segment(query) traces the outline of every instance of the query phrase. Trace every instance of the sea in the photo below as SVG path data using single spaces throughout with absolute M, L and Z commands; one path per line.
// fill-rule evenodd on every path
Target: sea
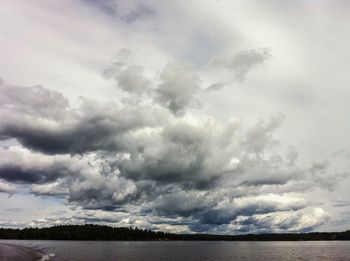
M 350 241 L 292 241 L 274 242 L 228 241 L 51 241 L 29 240 L 0 240 L 0 260 L 22 261 L 27 260 L 64 260 L 85 261 L 100 260 L 106 261 L 110 260 L 127 261 L 184 261 L 188 260 L 192 261 L 214 261 L 249 260 L 269 261 L 274 260 L 330 260 L 335 261 L 346 260 L 350 260 Z

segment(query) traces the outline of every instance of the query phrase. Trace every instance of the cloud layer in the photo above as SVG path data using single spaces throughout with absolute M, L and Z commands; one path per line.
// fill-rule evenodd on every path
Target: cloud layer
M 102 103 L 89 99 L 81 99 L 79 106 L 74 108 L 69 105 L 68 99 L 60 93 L 39 86 L 31 87 L 20 87 L 2 83 L 0 89 L 2 100 L 0 118 L 1 122 L 0 135 L 3 141 L 11 139 L 17 141 L 14 145 L 0 149 L 0 175 L 2 192 L 14 193 L 14 184 L 27 187 L 30 194 L 63 198 L 71 205 L 87 210 L 100 210 L 127 213 L 131 216 L 152 218 L 148 226 L 164 218 L 174 226 L 186 226 L 189 231 L 215 231 L 231 226 L 233 230 L 255 229 L 270 230 L 278 229 L 307 230 L 322 223 L 328 215 L 319 210 L 309 207 L 306 201 L 299 197 L 290 196 L 288 192 L 321 187 L 330 188 L 334 182 L 327 172 L 328 164 L 316 163 L 309 167 L 302 168 L 295 165 L 297 154 L 293 149 L 284 155 L 274 151 L 279 143 L 274 136 L 274 132 L 282 123 L 284 117 L 278 114 L 266 121 L 262 120 L 245 130 L 237 117 L 225 123 L 219 122 L 208 116 L 198 116 L 184 111 L 180 114 L 168 102 L 158 102 L 159 89 L 172 89 L 175 83 L 177 92 L 169 95 L 181 103 L 183 97 L 189 97 L 188 87 L 197 84 L 193 77 L 179 72 L 176 68 L 170 67 L 160 74 L 160 86 L 152 90 L 156 98 L 146 97 L 144 102 L 137 104 L 133 102 Z M 277 223 L 281 215 L 287 215 L 291 225 Z M 310 225 L 302 215 L 314 215 L 311 213 L 322 213 L 314 217 Z
M 209 0 L 145 1 L 103 0 L 21 1 L 13 0 L 2 4 L 0 11 L 0 37 L 0 73 L 4 80 L 0 81 L 0 224 L 4 226 L 46 225 L 90 222 L 124 226 L 134 226 L 174 232 L 236 233 L 257 232 L 273 232 L 347 229 L 346 222 L 349 216 L 349 146 L 348 101 L 350 96 L 348 70 L 349 54 L 347 50 L 350 40 L 347 33 L 349 21 L 346 3 L 321 1 L 316 4 L 307 1 L 277 2 Z

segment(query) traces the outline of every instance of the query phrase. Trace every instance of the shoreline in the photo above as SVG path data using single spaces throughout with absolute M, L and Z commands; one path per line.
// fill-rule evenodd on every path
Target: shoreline
M 103 225 L 87 224 L 82 225 L 65 225 L 39 228 L 31 227 L 20 229 L 0 228 L 0 239 L 21 239 L 30 240 L 34 239 L 41 240 L 67 240 L 110 241 L 337 241 L 350 240 L 350 230 L 339 232 L 317 232 L 295 233 L 278 233 L 256 234 L 240 234 L 232 235 L 210 234 L 179 234 L 148 230 L 144 229 L 128 227 L 115 227 Z
M 147 239 L 143 240 L 107 240 L 99 239 L 95 240 L 91 239 L 84 240 L 80 239 L 15 239 L 17 238 L 11 239 L 4 239 L 0 238 L 0 244 L 7 244 L 12 245 L 12 243 L 2 243 L 1 241 L 7 241 L 5 242 L 14 241 L 34 241 L 32 242 L 39 241 L 45 241 L 68 242 L 349 242 L 349 239 L 344 240 L 340 239 L 324 239 L 320 240 L 318 239 L 296 240 L 243 240 L 245 239 L 239 240 L 232 240 L 212 239 L 208 240 L 204 239 L 195 239 L 191 240 L 185 239 L 180 239 L 160 240 L 156 240 L 152 239 L 148 240 Z M 14 246 L 18 246 L 15 243 Z M 41 250 L 35 250 L 39 252 Z M 22 246 L 25 247 L 27 246 Z

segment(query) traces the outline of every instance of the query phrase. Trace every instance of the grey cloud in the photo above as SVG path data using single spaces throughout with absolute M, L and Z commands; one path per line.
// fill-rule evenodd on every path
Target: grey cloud
M 128 214 L 127 213 L 117 212 L 108 212 L 89 210 L 85 210 L 87 211 L 84 211 L 74 215 L 73 218 L 84 221 L 84 222 L 93 223 L 102 223 L 100 222 L 109 223 L 115 223 L 119 222 L 123 219 L 127 218 Z
M 7 193 L 11 194 L 15 192 L 16 190 L 15 186 L 13 185 L 0 180 L 0 193 Z
M 291 166 L 295 166 L 295 164 L 298 158 L 299 154 L 299 153 L 296 149 L 295 147 L 291 147 L 291 145 L 288 149 L 287 155 L 288 165 Z
M 183 110 L 194 101 L 194 97 L 196 93 L 200 90 L 199 81 L 198 77 L 195 74 L 190 68 L 173 64 L 168 64 L 162 71 L 159 78 L 161 82 L 160 83 L 156 90 L 156 101 L 163 105 L 176 114 L 183 113 Z
M 206 224 L 214 224 L 219 225 L 224 224 L 228 224 L 235 220 L 239 216 L 250 216 L 258 214 L 264 214 L 282 211 L 287 211 L 291 210 L 295 211 L 306 207 L 306 202 L 300 199 L 296 199 L 285 197 L 278 196 L 274 195 L 268 195 L 264 196 L 260 196 L 251 198 L 237 198 L 230 204 L 225 207 L 218 207 L 208 210 L 202 214 L 201 213 L 200 222 Z
M 330 217 L 328 213 L 323 210 L 319 208 L 308 208 L 298 211 L 290 211 L 274 214 L 253 215 L 249 217 L 242 218 L 236 222 L 237 230 L 247 232 L 251 232 L 253 231 L 263 233 L 279 232 L 283 231 L 296 232 L 309 232 L 313 230 L 319 226 L 329 221 Z
M 0 81 L 0 107 L 2 111 L 4 111 L 27 115 L 34 115 L 40 118 L 46 118 L 51 120 L 60 119 L 65 115 L 68 109 L 69 105 L 68 101 L 61 93 L 47 89 L 41 86 L 26 87 L 16 86 L 10 86 Z M 2 113 L 0 114 L 2 117 L 7 116 Z
M 121 0 L 82 0 L 86 3 L 96 7 L 103 12 L 113 17 L 115 17 L 122 21 L 126 23 L 130 23 L 138 21 L 139 19 L 143 19 L 154 14 L 154 11 L 148 3 L 148 6 L 145 2 L 136 0 L 129 1 Z
M 156 92 L 168 98 L 170 104 L 162 104 L 170 110 L 162 108 L 157 104 L 138 105 L 110 103 L 102 104 L 91 100 L 83 99 L 80 106 L 72 109 L 64 96 L 41 87 L 30 88 L 2 85 L 1 125 L 0 130 L 2 139 L 15 138 L 24 148 L 16 144 L 0 150 L 0 178 L 9 183 L 29 184 L 29 192 L 38 196 L 58 196 L 64 198 L 68 204 L 95 211 L 120 212 L 125 211 L 149 220 L 144 226 L 165 229 L 160 218 L 172 219 L 172 225 L 183 231 L 190 229 L 198 231 L 216 226 L 220 229 L 233 224 L 240 216 L 249 216 L 300 210 L 305 207 L 304 203 L 285 197 L 285 202 L 278 197 L 261 196 L 272 193 L 288 193 L 301 184 L 300 180 L 312 187 L 330 185 L 326 181 L 331 178 L 327 165 L 315 164 L 309 168 L 297 168 L 296 163 L 297 152 L 291 148 L 286 154 L 272 153 L 272 148 L 278 143 L 273 134 L 284 118 L 279 114 L 266 121 L 260 121 L 254 126 L 244 131 L 239 120 L 233 119 L 226 123 L 216 122 L 211 118 L 179 113 L 193 101 L 195 91 L 191 90 L 185 100 L 178 99 L 183 94 L 174 87 L 184 84 L 196 84 L 196 77 L 171 66 L 158 87 L 175 91 L 169 97 L 167 92 Z M 108 222 L 108 218 L 91 216 L 84 220 Z M 49 97 L 47 103 L 36 99 L 36 95 Z M 170 106 L 171 101 L 175 99 L 176 107 Z M 61 105 L 65 109 L 59 113 Z
M 30 192 L 33 194 L 39 196 L 65 196 L 69 195 L 69 192 L 67 187 L 63 186 L 62 185 L 60 182 L 55 181 L 51 183 L 39 184 L 32 184 Z
M 227 173 L 234 172 L 243 177 L 238 184 L 249 186 L 260 186 L 266 184 L 286 184 L 289 180 L 299 178 L 299 170 L 287 169 L 291 162 L 289 153 L 287 162 L 265 159 L 261 158 L 264 152 L 278 142 L 273 138 L 273 132 L 281 123 L 283 116 L 277 114 L 268 121 L 260 121 L 243 136 L 236 136 L 235 131 L 240 128 L 239 122 L 235 121 L 223 125 L 213 122 L 200 122 L 197 126 L 182 118 L 174 117 L 165 111 L 155 108 L 113 104 L 98 104 L 88 100 L 84 100 L 79 110 L 66 109 L 66 114 L 57 119 L 56 112 L 46 112 L 37 119 L 33 109 L 31 110 L 31 99 L 24 106 L 30 107 L 19 114 L 11 106 L 2 108 L 2 128 L 3 136 L 15 138 L 24 145 L 48 153 L 87 153 L 93 151 L 101 153 L 113 153 L 107 157 L 114 170 L 118 170 L 123 177 L 135 180 L 152 180 L 163 183 L 179 183 L 186 187 L 195 187 L 204 189 L 216 185 L 215 180 Z M 36 183 L 53 181 L 68 171 L 64 169 L 60 170 L 49 171 L 50 176 L 38 167 L 34 169 L 35 173 L 27 174 L 28 170 L 20 169 L 8 164 L 3 166 L 4 172 L 3 177 L 20 181 L 32 182 Z M 14 102 L 5 90 L 4 96 L 10 102 L 20 108 L 24 102 L 18 102 L 18 97 Z M 45 191 L 44 187 L 37 187 L 33 192 L 40 193 Z M 67 121 L 63 130 L 55 127 Z M 32 123 L 25 122 L 25 118 L 31 118 Z M 90 193 L 92 199 L 94 194 L 91 188 Z M 233 162 L 238 159 L 238 163 Z M 278 169 L 274 168 L 279 165 Z
M 71 174 L 73 172 L 79 169 L 79 163 L 72 164 L 70 157 L 60 156 L 52 157 L 40 154 L 32 154 L 29 150 L 13 147 L 7 149 L 1 148 L 0 151 L 0 178 L 1 178 L 9 182 L 20 183 L 46 183 Z
M 350 202 L 345 200 L 337 199 L 335 200 L 333 200 L 332 205 L 333 206 L 338 208 L 339 206 L 339 208 L 346 207 L 350 205 Z
M 307 5 L 320 11 L 311 16 L 303 8 L 305 4 L 288 1 L 197 1 L 80 0 L 76 1 L 25 1 L 3 1 L 8 14 L 2 17 L 3 32 L 1 68 L 5 77 L 31 82 L 42 76 L 42 82 L 72 98 L 78 95 L 90 95 L 100 99 L 114 99 L 115 103 L 100 104 L 92 100 L 84 100 L 74 108 L 62 94 L 40 86 L 30 87 L 10 86 L 0 79 L 0 147 L 13 147 L 2 152 L 0 162 L 0 191 L 19 193 L 18 197 L 28 201 L 37 199 L 23 193 L 56 197 L 75 208 L 95 209 L 74 219 L 38 220 L 34 225 L 54 224 L 58 221 L 69 222 L 110 222 L 177 231 L 229 232 L 234 231 L 299 231 L 313 229 L 327 221 L 326 214 L 311 207 L 320 204 L 310 200 L 308 209 L 281 210 L 268 202 L 256 203 L 261 195 L 275 194 L 288 198 L 295 195 L 323 202 L 322 208 L 332 209 L 330 198 L 347 198 L 349 152 L 339 151 L 330 159 L 309 165 L 316 158 L 325 158 L 329 151 L 348 146 L 349 123 L 347 118 L 349 90 L 348 63 L 348 9 L 328 1 Z M 281 110 L 286 116 L 286 127 L 281 130 L 281 138 L 302 148 L 300 153 L 294 149 L 286 151 L 275 134 L 282 121 L 280 117 L 265 120 L 251 126 L 227 123 L 229 115 L 241 115 L 247 121 Z M 118 89 L 103 89 L 106 81 L 101 82 L 97 71 L 102 69 L 108 55 L 122 45 L 139 50 L 143 55 L 134 57 L 126 50 L 122 50 L 106 72 Z M 204 93 L 203 85 L 213 90 L 242 85 L 248 87 Z M 263 48 L 243 49 L 261 43 L 271 46 L 272 51 Z M 236 198 L 251 198 L 248 205 L 238 205 Z M 211 223 L 230 223 L 218 225 L 200 223 L 206 213 Z M 111 214 L 120 211 L 127 213 L 125 221 Z M 202 110 L 191 110 L 200 102 L 207 100 Z M 223 54 L 212 63 L 213 67 L 207 68 L 208 59 Z M 255 18 L 265 30 L 258 33 Z M 194 68 L 172 63 L 190 62 Z M 316 36 L 325 40 L 313 45 Z M 266 65 L 272 66 L 266 72 L 261 70 Z M 170 64 L 163 68 L 159 66 L 169 60 Z M 346 209 L 334 209 L 335 215 Z M 124 100 L 119 103 L 120 89 Z M 24 151 L 13 151 L 21 145 Z M 31 50 L 25 51 L 18 55 L 17 50 Z M 136 61 L 139 56 L 145 63 Z M 345 202 L 334 202 L 340 206 Z
M 267 121 L 262 120 L 258 122 L 255 126 L 247 131 L 245 144 L 248 150 L 255 153 L 262 153 L 266 149 L 278 143 L 278 141 L 274 139 L 273 134 L 277 127 L 281 126 L 284 116 L 279 114 L 272 117 Z
M 263 48 L 259 49 L 251 49 L 246 51 L 242 51 L 235 54 L 229 59 L 225 58 L 217 58 L 213 60 L 212 65 L 215 66 L 227 68 L 229 70 L 234 74 L 234 78 L 240 80 L 244 80 L 249 71 L 259 65 L 264 63 L 268 59 L 271 57 L 270 50 L 269 48 Z
M 162 183 L 181 183 L 187 186 L 204 187 L 208 185 L 213 185 L 212 181 L 219 177 L 223 172 L 227 171 L 228 162 L 232 156 L 235 148 L 235 142 L 230 142 L 232 139 L 232 131 L 234 131 L 235 125 L 219 126 L 208 124 L 206 127 L 202 125 L 196 126 L 184 121 L 180 121 L 176 120 L 174 124 L 170 124 L 154 134 L 142 143 L 137 143 L 141 150 L 132 150 L 130 156 L 122 158 L 119 162 L 119 167 L 123 176 L 133 179 L 147 179 L 156 180 Z M 221 155 L 217 154 L 216 151 L 221 151 Z
M 111 65 L 111 66 L 104 71 L 104 75 L 108 78 L 114 79 L 117 87 L 126 92 L 134 95 L 139 96 L 150 94 L 151 90 L 151 80 L 144 76 L 144 69 L 142 66 L 134 64 L 130 62 L 131 51 L 127 49 L 121 49 L 116 57 L 115 61 Z
M 284 185 L 292 181 L 297 181 L 305 177 L 306 170 L 295 167 L 291 167 L 289 164 L 290 162 L 287 154 L 286 160 L 278 157 L 277 158 L 265 159 L 263 160 L 258 157 L 252 159 L 248 157 L 242 159 L 240 163 L 237 167 L 237 172 L 242 173 L 242 181 L 240 176 L 236 180 L 242 182 L 238 185 L 247 186 L 277 185 Z
M 21 208 L 7 208 L 9 209 L 5 209 L 5 211 L 15 213 L 21 212 L 24 210 Z
M 146 78 L 142 76 L 143 70 L 143 68 L 139 66 L 133 65 L 127 67 L 124 71 L 120 72 L 117 77 L 118 83 L 124 91 L 125 90 L 134 93 L 144 93 L 148 91 L 148 85 L 151 83 Z
M 233 198 L 231 201 L 227 199 L 228 195 L 213 191 L 209 193 L 192 190 L 193 191 L 179 191 L 168 194 L 162 194 L 145 207 L 146 212 L 152 210 L 155 214 L 168 217 L 189 217 L 193 220 L 192 225 L 198 222 L 197 231 L 200 226 L 215 225 L 219 225 L 229 224 L 235 221 L 238 217 L 243 216 L 248 217 L 254 215 L 273 213 L 284 211 L 297 211 L 306 207 L 307 202 L 299 198 L 292 198 L 285 196 L 281 196 L 270 194 L 265 196 Z
M 135 194 L 137 189 L 135 184 L 131 181 L 123 178 L 116 175 L 109 175 L 105 176 L 101 175 L 94 175 L 93 177 L 89 177 L 79 181 L 75 181 L 70 187 L 70 191 L 68 199 L 69 202 L 76 203 L 90 209 L 112 209 L 116 208 L 126 202 L 128 198 L 129 198 Z
M 218 82 L 210 84 L 211 85 L 204 90 L 208 91 L 216 91 L 221 89 L 225 87 L 228 83 L 224 82 Z
M 82 104 L 78 112 L 72 109 L 61 107 L 62 104 L 66 105 L 66 99 L 61 95 L 43 88 L 26 88 L 14 86 L 9 87 L 5 86 L 1 86 L 0 91 L 3 102 L 1 106 L 0 117 L 1 126 L 0 129 L 0 138 L 5 139 L 14 138 L 24 145 L 33 149 L 52 154 L 59 153 L 82 153 L 90 151 L 102 150 L 115 150 L 122 149 L 123 144 L 120 139 L 123 133 L 140 128 L 154 125 L 157 121 L 162 119 L 164 113 L 160 110 L 145 107 L 141 108 L 133 106 L 123 106 L 115 104 L 99 104 L 86 99 L 82 99 Z M 42 99 L 42 97 L 48 97 L 48 99 Z M 38 97 L 41 97 L 40 102 Z
M 332 155 L 332 157 L 343 157 L 347 159 L 350 159 L 350 152 L 346 150 L 342 149 L 340 150 L 335 151 Z
M 271 53 L 269 48 L 261 48 L 259 49 L 254 49 L 246 50 L 239 52 L 235 53 L 232 57 L 228 58 L 225 56 L 219 57 L 215 57 L 209 64 L 211 68 L 218 69 L 224 69 L 228 70 L 231 75 L 226 81 L 222 81 L 222 79 L 209 85 L 205 90 L 208 91 L 216 91 L 228 86 L 232 83 L 236 81 L 244 81 L 251 70 L 265 63 L 269 59 L 271 58 Z
M 30 192 L 35 195 L 56 196 L 66 197 L 69 202 L 88 208 L 115 208 L 125 203 L 128 198 L 136 193 L 137 188 L 133 182 L 120 176 L 117 170 L 115 171 L 109 168 L 106 169 L 104 162 L 94 157 L 80 159 L 66 155 L 61 155 L 51 156 L 39 153 L 34 153 L 26 149 L 15 147 L 0 150 L 0 178 L 12 183 L 31 184 Z M 13 190 L 13 186 L 5 183 L 0 183 L 5 191 L 9 193 Z
M 106 212 L 102 210 L 78 210 L 73 213 L 64 211 L 56 211 L 49 214 L 51 215 L 44 217 L 35 219 L 29 222 L 21 224 L 21 226 L 41 227 L 53 226 L 60 225 L 71 225 L 91 223 L 102 224 L 110 224 L 117 225 L 121 226 L 126 224 L 123 224 L 123 219 L 127 219 L 128 215 L 127 213 L 117 212 Z
M 0 219 L 0 225 L 1 227 L 12 228 L 24 228 L 27 224 L 26 222 L 20 221 L 21 222 L 11 220 L 9 219 Z
M 196 96 L 200 90 L 200 81 L 193 69 L 188 66 L 182 64 L 170 63 L 164 67 L 159 75 L 154 77 L 153 79 L 144 75 L 144 68 L 141 66 L 131 62 L 131 52 L 127 49 L 121 49 L 118 54 L 115 60 L 109 68 L 104 71 L 104 75 L 108 78 L 112 78 L 115 82 L 117 87 L 131 95 L 136 97 L 153 99 L 153 102 L 162 106 L 168 109 L 176 115 L 183 114 L 189 105 L 194 105 Z
M 200 78 L 196 74 L 193 68 L 185 64 L 168 63 L 162 70 L 159 76 L 154 76 L 153 79 L 144 75 L 144 69 L 142 66 L 132 63 L 131 51 L 127 49 L 121 49 L 116 58 L 109 68 L 104 71 L 104 75 L 108 78 L 114 79 L 118 88 L 134 96 L 145 98 L 146 97 L 153 98 L 153 101 L 167 108 L 175 114 L 181 116 L 189 106 L 195 106 L 200 103 L 196 99 L 198 94 L 202 91 Z M 231 61 L 219 60 L 214 60 L 213 64 L 226 67 L 238 74 L 235 78 L 243 79 L 249 70 L 269 57 L 269 53 L 268 49 L 252 50 L 240 53 L 234 56 Z M 211 84 L 206 90 L 219 90 L 231 82 L 229 81 L 222 81 Z
M 325 160 L 321 161 L 313 162 L 311 167 L 309 169 L 309 174 L 311 179 L 317 184 L 329 190 L 329 191 L 333 191 L 339 183 L 349 177 L 350 175 L 348 168 L 340 169 L 335 169 L 332 165 L 329 160 Z
M 313 174 L 315 174 L 319 172 L 324 173 L 329 166 L 329 162 L 327 161 L 320 161 L 316 162 L 313 162 L 311 168 L 310 167 L 310 172 Z
M 248 51 L 244 51 L 236 54 L 232 57 L 231 61 L 228 64 L 228 68 L 233 71 L 235 72 L 235 76 L 239 79 L 244 79 L 249 71 L 256 66 L 263 63 L 268 59 L 271 57 L 270 51 L 267 47 L 262 49 L 252 49 Z
M 178 192 L 166 195 L 160 195 L 157 199 L 153 201 L 151 206 L 152 210 L 156 212 L 156 214 L 163 216 L 177 216 L 188 217 L 194 215 L 194 214 L 209 208 L 214 205 L 214 202 L 207 199 L 203 193 L 199 193 L 188 191 L 187 192 L 183 191 Z

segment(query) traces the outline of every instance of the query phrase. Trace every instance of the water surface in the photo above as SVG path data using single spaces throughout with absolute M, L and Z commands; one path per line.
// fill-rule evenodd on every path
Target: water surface
M 9 244 L 24 247 L 29 247 L 36 250 L 40 253 L 50 254 L 50 257 L 46 255 L 43 259 L 58 260 L 77 260 L 88 261 L 93 260 L 144 261 L 174 261 L 178 260 L 203 261 L 254 260 L 264 261 L 271 260 L 330 260 L 334 261 L 341 260 L 350 260 L 350 241 L 316 241 L 282 242 L 251 242 L 203 241 L 94 241 L 49 241 L 25 240 L 21 241 L 17 240 L 0 240 L 0 244 Z

